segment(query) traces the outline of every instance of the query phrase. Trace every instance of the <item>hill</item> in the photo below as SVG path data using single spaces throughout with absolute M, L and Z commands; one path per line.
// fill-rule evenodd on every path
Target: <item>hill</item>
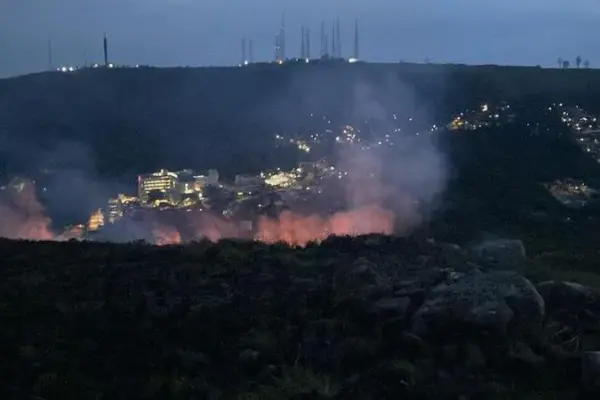
M 159 248 L 142 244 L 117 245 L 69 242 L 0 242 L 3 264 L 0 273 L 0 341 L 2 348 L 0 387 L 4 398 L 78 398 L 151 399 L 155 398 L 270 399 L 373 399 L 402 398 L 444 399 L 464 395 L 476 398 L 576 398 L 586 349 L 598 342 L 600 295 L 592 289 L 572 284 L 545 282 L 535 286 L 521 276 L 520 253 L 489 245 L 487 254 L 509 254 L 511 271 L 501 272 L 486 259 L 452 245 L 417 238 L 403 239 L 376 235 L 356 238 L 330 238 L 322 244 L 300 249 L 249 242 L 228 241 Z M 534 281 L 558 277 L 546 273 L 533 277 Z
M 537 109 L 555 101 L 579 104 L 593 111 L 600 110 L 600 94 L 593 89 L 600 83 L 600 71 L 585 69 L 566 70 L 516 67 L 413 64 L 351 64 L 334 62 L 296 65 L 253 65 L 242 68 L 177 68 L 85 69 L 70 73 L 51 72 L 0 80 L 0 135 L 4 145 L 0 151 L 1 169 L 9 171 L 70 166 L 97 172 L 104 177 L 120 177 L 163 167 L 217 168 L 227 174 L 295 163 L 298 154 L 272 151 L 274 132 L 308 130 L 325 122 L 308 118 L 309 114 L 324 115 L 335 124 L 351 123 L 370 117 L 388 120 L 391 112 L 409 116 L 417 116 L 425 122 L 447 122 L 451 113 L 489 101 L 507 101 L 526 109 Z

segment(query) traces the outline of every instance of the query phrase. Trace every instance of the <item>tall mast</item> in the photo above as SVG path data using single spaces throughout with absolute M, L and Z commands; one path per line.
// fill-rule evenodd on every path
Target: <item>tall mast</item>
M 342 57 L 342 47 L 340 29 L 340 22 L 339 17 L 337 17 L 336 24 L 336 35 L 337 53 L 337 57 L 340 58 Z
M 107 67 L 109 66 L 108 57 L 108 43 L 106 34 L 105 32 L 103 40 L 104 58 L 105 67 Z
M 359 58 L 359 34 L 358 19 L 355 20 L 355 25 L 354 44 L 354 58 L 358 60 Z
M 280 34 L 280 46 L 281 52 L 280 57 L 282 61 L 284 61 L 286 57 L 286 53 L 285 32 L 285 15 L 286 14 L 282 13 L 281 23 Z
M 331 34 L 331 57 L 335 57 L 337 56 L 335 31 L 335 20 L 332 25 Z
M 254 62 L 253 47 L 253 41 L 254 40 L 250 39 L 249 40 L 248 47 L 249 45 L 248 52 L 248 59 L 249 63 L 253 63 Z
M 309 59 L 311 58 L 310 36 L 310 30 L 308 27 L 305 31 L 306 37 L 305 43 L 306 49 L 306 58 Z
M 305 29 L 303 25 L 301 25 L 301 46 L 300 57 L 301 59 L 305 59 L 306 57 L 306 41 L 305 43 L 306 38 L 305 33 Z
M 246 55 L 246 40 L 247 39 L 243 38 L 241 40 L 241 60 L 240 64 L 243 65 L 245 64 L 247 60 Z
M 326 38 L 325 33 L 325 28 L 323 20 L 321 23 L 321 34 L 320 38 L 321 52 L 321 57 L 323 57 L 327 52 Z
M 275 52 L 274 59 L 276 62 L 280 61 L 280 33 L 278 32 L 275 36 L 275 49 L 274 47 Z

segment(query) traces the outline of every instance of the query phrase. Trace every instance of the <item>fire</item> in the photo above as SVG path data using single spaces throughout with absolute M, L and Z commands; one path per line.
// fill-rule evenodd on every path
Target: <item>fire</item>
M 327 218 L 322 218 L 316 215 L 302 216 L 289 211 L 284 211 L 277 219 L 269 218 L 260 218 L 258 224 L 258 230 L 255 239 L 268 243 L 283 242 L 293 245 L 303 246 L 312 241 L 319 242 L 331 235 L 358 235 L 372 233 L 392 234 L 394 227 L 394 215 L 389 211 L 377 206 L 368 206 L 354 210 L 339 212 Z
M 167 245 L 172 245 L 181 243 L 181 236 L 175 227 L 171 226 L 161 225 L 157 224 L 152 228 L 152 233 L 154 238 L 155 244 L 160 246 Z
M 254 239 L 267 243 L 283 242 L 293 246 L 304 246 L 310 242 L 319 242 L 331 235 L 359 235 L 373 233 L 391 234 L 394 229 L 394 214 L 388 210 L 377 206 L 367 206 L 361 208 L 344 212 L 339 212 L 328 217 L 323 217 L 316 215 L 305 216 L 289 211 L 285 211 L 277 218 L 260 217 L 257 223 Z M 207 216 L 196 222 L 192 240 L 206 239 L 215 242 L 227 238 L 250 238 L 247 233 L 232 222 L 223 220 L 213 216 Z M 178 244 L 182 242 L 182 237 L 179 231 L 173 226 L 161 224 L 155 224 L 152 232 L 155 244 L 160 245 Z

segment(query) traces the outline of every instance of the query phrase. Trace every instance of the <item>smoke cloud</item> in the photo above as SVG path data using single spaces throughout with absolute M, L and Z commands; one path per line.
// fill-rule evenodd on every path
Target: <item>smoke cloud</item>
M 375 233 L 406 235 L 425 221 L 435 206 L 438 198 L 445 188 L 447 177 L 446 159 L 438 149 L 429 130 L 422 127 L 429 126 L 424 106 L 418 104 L 412 91 L 395 76 L 379 77 L 377 84 L 362 82 L 352 84 L 347 96 L 323 96 L 318 88 L 321 81 L 329 78 L 326 74 L 307 76 L 303 75 L 288 88 L 295 93 L 305 93 L 301 88 L 308 87 L 313 88 L 309 94 L 290 100 L 289 94 L 283 94 L 256 112 L 260 117 L 273 118 L 271 105 L 276 104 L 277 119 L 296 121 L 299 114 L 313 112 L 315 104 L 324 105 L 324 97 L 330 102 L 345 102 L 343 109 L 350 110 L 354 121 L 369 121 L 368 140 L 357 143 L 340 144 L 335 150 L 336 168 L 341 174 L 336 184 L 328 187 L 344 207 L 303 212 L 293 206 L 276 216 L 256 216 L 252 231 L 242 227 L 240 223 L 210 212 L 184 213 L 176 217 L 173 213 L 147 212 L 141 217 L 126 217 L 114 224 L 106 226 L 97 236 L 97 240 L 120 242 L 143 240 L 160 245 L 167 245 L 202 239 L 216 241 L 226 238 L 254 239 L 270 243 L 281 242 L 302 246 L 312 241 L 320 241 L 330 235 L 357 235 Z M 34 184 L 11 185 L 0 195 L 0 236 L 14 239 L 59 240 L 50 229 L 51 223 L 35 194 Z M 59 161 L 71 158 L 64 179 L 56 180 L 53 194 L 47 200 L 51 207 L 77 209 L 84 214 L 118 192 L 91 179 L 89 171 L 94 167 L 85 164 L 89 158 L 84 148 L 85 156 L 73 159 L 73 153 L 82 153 L 72 146 L 60 146 L 51 158 Z M 398 119 L 406 120 L 403 129 L 398 130 Z M 390 143 L 383 143 L 374 138 L 390 138 Z M 421 124 L 408 123 L 417 119 Z
M 33 182 L 26 180 L 14 181 L 0 192 L 0 237 L 12 239 L 43 240 L 53 240 L 54 236 L 50 229 L 51 222 L 49 218 L 45 216 L 43 207 L 37 199 Z

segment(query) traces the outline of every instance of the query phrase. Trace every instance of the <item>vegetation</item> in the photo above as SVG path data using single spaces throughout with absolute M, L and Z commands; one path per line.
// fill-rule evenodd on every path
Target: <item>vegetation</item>
M 224 175 L 248 171 L 291 164 L 296 161 L 296 153 L 272 152 L 274 132 L 317 129 L 322 122 L 306 119 L 309 114 L 326 115 L 339 124 L 362 122 L 361 107 L 372 100 L 389 111 L 422 116 L 424 110 L 430 123 L 446 123 L 452 113 L 486 102 L 506 101 L 526 107 L 544 106 L 556 101 L 580 105 L 594 112 L 600 110 L 600 96 L 595 89 L 600 82 L 600 72 L 592 69 L 545 69 L 530 67 L 514 67 L 414 64 L 378 64 L 316 63 L 312 65 L 255 65 L 242 68 L 173 68 L 91 69 L 68 73 L 51 72 L 0 80 L 0 135 L 4 144 L 0 152 L 0 170 L 21 172 L 28 169 L 69 167 L 96 172 L 104 178 L 119 178 L 162 168 L 218 168 Z
M 3 265 L 0 271 L 0 342 L 3 356 L 0 365 L 0 386 L 4 398 L 221 399 L 332 399 L 441 398 L 463 394 L 509 398 L 516 393 L 566 393 L 576 382 L 553 364 L 543 367 L 543 375 L 510 371 L 509 364 L 489 359 L 483 369 L 477 348 L 457 337 L 442 345 L 424 341 L 408 331 L 407 318 L 388 309 L 388 303 L 373 303 L 381 291 L 387 291 L 386 276 L 397 276 L 395 287 L 402 282 L 403 272 L 421 270 L 429 279 L 443 267 L 461 270 L 468 262 L 463 253 L 451 254 L 429 241 L 372 236 L 356 238 L 329 238 L 325 243 L 301 249 L 251 242 L 225 241 L 218 244 L 202 242 L 185 246 L 156 247 L 139 243 L 121 245 L 69 242 L 0 242 Z M 452 357 L 457 348 L 472 355 Z M 361 274 L 358 281 L 351 279 L 356 272 Z
M 342 119 L 353 118 L 356 85 L 369 84 L 377 101 L 435 109 L 443 121 L 450 113 L 488 101 L 509 101 L 516 110 L 517 121 L 500 129 L 455 133 L 440 138 L 440 146 L 451 160 L 451 181 L 440 208 L 430 221 L 410 238 L 380 237 L 336 238 L 302 249 L 251 242 L 228 241 L 156 248 L 139 242 L 125 245 L 69 242 L 40 243 L 0 241 L 0 355 L 0 389 L 4 398 L 219 399 L 323 399 L 450 398 L 461 395 L 485 398 L 565 398 L 579 380 L 578 358 L 548 356 L 547 349 L 559 347 L 570 356 L 580 351 L 583 333 L 552 314 L 545 315 L 543 329 L 531 338 L 508 336 L 496 341 L 477 330 L 450 329 L 432 338 L 419 337 L 411 331 L 410 318 L 424 300 L 425 289 L 412 290 L 408 300 L 398 294 L 408 282 L 430 285 L 453 281 L 454 273 L 469 274 L 475 261 L 465 252 L 436 244 L 424 238 L 467 245 L 483 233 L 522 239 L 527 248 L 528 262 L 519 271 L 535 282 L 568 280 L 598 287 L 598 203 L 581 210 L 567 210 L 542 189 L 541 183 L 568 176 L 598 183 L 600 166 L 580 152 L 561 123 L 542 112 L 552 102 L 576 103 L 592 111 L 600 111 L 600 94 L 592 89 L 600 82 L 600 72 L 586 69 L 547 69 L 487 66 L 338 64 L 281 67 L 264 65 L 245 68 L 84 70 L 73 74 L 47 73 L 0 81 L 0 137 L 4 140 L 0 158 L 4 172 L 34 170 L 43 165 L 93 171 L 104 178 L 138 173 L 162 167 L 216 167 L 225 172 L 233 165 L 246 171 L 294 162 L 296 155 L 272 152 L 271 133 L 297 126 L 296 116 L 315 111 Z M 535 133 L 526 125 L 530 121 L 543 121 Z M 520 360 L 505 356 L 521 348 Z

